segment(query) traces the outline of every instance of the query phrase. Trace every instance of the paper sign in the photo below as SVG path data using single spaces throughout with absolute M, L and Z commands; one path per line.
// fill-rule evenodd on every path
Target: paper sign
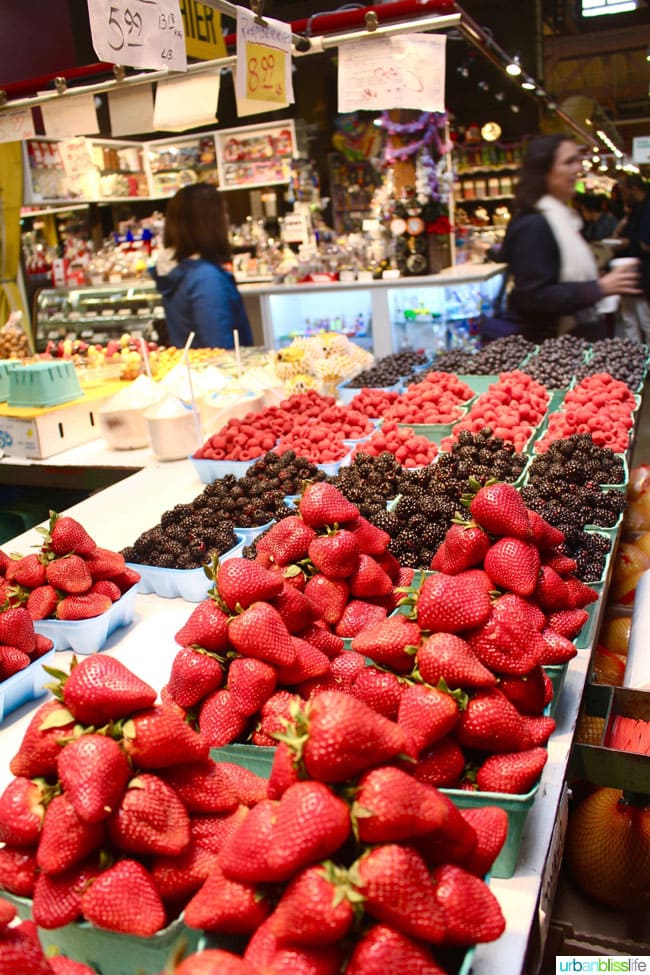
M 119 88 L 108 92 L 108 103 L 111 131 L 113 137 L 142 133 L 148 133 L 154 129 L 153 121 L 154 105 L 152 85 L 138 85 L 137 87 Z
M 640 164 L 645 164 L 650 163 L 650 137 L 648 136 L 633 137 L 633 153 L 632 157 L 634 162 Z
M 97 199 L 99 195 L 100 180 L 98 171 L 94 161 L 90 142 L 84 137 L 63 139 L 58 146 L 63 165 L 69 185 L 74 187 L 80 197 L 84 199 Z
M 180 10 L 183 20 L 186 50 L 187 55 L 202 60 L 211 60 L 227 56 L 227 51 L 223 35 L 220 12 L 196 0 L 180 0 Z
M 103 61 L 139 68 L 181 70 L 187 70 L 187 60 L 183 24 L 178 0 L 88 0 L 88 5 L 93 47 L 98 58 Z
M 252 12 L 237 6 L 237 59 L 235 79 L 235 90 L 238 116 L 270 111 L 274 108 L 285 107 L 294 101 L 292 82 L 291 43 L 291 32 L 289 24 L 268 18 L 259 24 Z
M 32 137 L 35 133 L 33 120 L 31 109 L 16 109 L 10 110 L 0 111 L 0 142 L 20 141 Z
M 220 69 L 218 68 L 181 78 L 167 79 L 157 83 L 153 123 L 153 129 L 165 131 L 182 131 L 215 122 L 220 88 Z
M 404 108 L 441 113 L 445 108 L 445 36 L 436 34 L 411 34 L 398 37 L 372 39 L 341 45 L 339 49 L 338 93 L 338 111 L 343 114 L 361 110 L 384 110 Z
M 54 100 L 48 101 L 40 104 L 46 135 L 53 138 L 63 138 L 85 134 L 92 134 L 100 132 L 94 102 L 94 98 L 92 94 L 81 94 L 77 95 L 63 95 Z M 49 91 L 38 94 L 51 94 Z

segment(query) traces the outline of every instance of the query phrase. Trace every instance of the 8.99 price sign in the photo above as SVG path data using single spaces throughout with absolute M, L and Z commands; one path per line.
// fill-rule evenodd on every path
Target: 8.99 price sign
M 110 63 L 139 68 L 181 70 L 186 70 L 187 64 L 183 24 L 178 0 L 88 0 L 88 6 L 93 46 L 99 59 Z

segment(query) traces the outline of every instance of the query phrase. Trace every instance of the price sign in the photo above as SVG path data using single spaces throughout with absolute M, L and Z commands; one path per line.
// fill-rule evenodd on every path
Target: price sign
M 35 133 L 31 109 L 16 109 L 10 110 L 0 111 L 0 143 L 5 142 L 20 141 L 32 137 Z
M 97 57 L 103 61 L 139 68 L 181 70 L 187 70 L 184 29 L 178 0 L 101 0 L 88 0 L 88 6 L 93 46 Z
M 237 61 L 235 83 L 238 111 L 239 115 L 268 111 L 271 106 L 285 106 L 294 100 L 291 77 L 291 33 L 289 24 L 267 18 L 259 23 L 250 10 L 237 6 Z
M 287 105 L 285 84 L 286 76 L 286 56 L 284 51 L 267 47 L 257 43 L 247 42 L 245 46 L 246 50 L 246 97 L 279 103 L 283 105 Z

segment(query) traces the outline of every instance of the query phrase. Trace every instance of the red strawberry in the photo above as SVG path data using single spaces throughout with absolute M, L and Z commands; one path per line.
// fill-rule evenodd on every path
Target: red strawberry
M 272 843 L 268 854 L 269 880 L 289 880 L 299 870 L 334 854 L 351 835 L 350 811 L 346 803 L 338 797 L 322 782 L 305 781 L 293 784 L 283 793 L 276 810 L 272 831 Z
M 256 563 L 242 558 L 234 558 L 218 564 L 216 578 L 216 586 L 220 596 L 229 610 L 234 613 L 238 606 L 244 609 L 259 601 L 265 602 L 280 594 L 283 587 L 283 578 L 280 573 L 271 571 Z
M 62 793 L 52 799 L 47 807 L 43 821 L 37 854 L 37 863 L 42 871 L 49 874 L 59 874 L 84 860 L 103 845 L 106 835 L 103 823 L 86 823 L 79 818 L 66 794 Z
M 585 609 L 578 608 L 554 612 L 548 616 L 548 624 L 551 629 L 570 640 L 575 639 L 589 619 L 589 614 Z
M 502 807 L 494 805 L 471 807 L 460 810 L 461 815 L 469 824 L 475 832 L 477 840 L 472 850 L 460 865 L 477 876 L 484 877 L 491 869 L 494 862 L 504 846 L 507 836 L 509 820 L 507 811 Z
M 35 637 L 33 621 L 27 609 L 21 606 L 7 609 L 0 613 L 0 644 L 15 647 L 28 655 L 33 652 L 35 645 Z
M 35 647 L 30 656 L 32 661 L 38 659 L 51 650 L 55 643 L 48 637 L 37 632 L 35 634 Z
M 285 742 L 280 741 L 275 750 L 270 774 L 267 784 L 267 794 L 269 799 L 279 799 L 289 787 L 300 780 L 299 770 L 295 761 L 295 754 Z
M 452 576 L 441 573 L 436 573 L 424 579 L 417 595 L 417 621 L 422 630 L 455 633 L 480 626 L 486 622 L 490 612 L 491 604 L 489 595 L 475 579 L 467 579 L 464 573 Z
M 317 574 L 308 581 L 305 587 L 304 594 L 309 600 L 326 623 L 335 626 L 340 620 L 349 599 L 349 588 L 347 582 L 343 580 L 332 580 L 321 574 Z
M 198 718 L 198 724 L 201 734 L 208 742 L 211 747 L 221 747 L 235 741 L 245 730 L 248 722 L 246 717 L 235 706 L 229 690 L 225 688 L 211 692 L 201 703 Z
M 577 654 L 577 650 L 574 644 L 568 639 L 555 631 L 548 626 L 541 634 L 544 648 L 540 661 L 541 664 L 545 666 L 557 665 L 566 663 Z
M 35 554 L 31 554 L 10 560 L 6 568 L 6 576 L 7 580 L 29 589 L 33 589 L 40 586 L 44 585 L 46 581 L 46 572 L 45 565 L 40 556 Z
M 390 925 L 407 935 L 434 943 L 441 943 L 445 936 L 445 923 L 426 864 L 419 854 L 412 848 L 395 844 L 386 844 L 372 849 L 368 855 L 358 860 L 351 870 L 352 875 L 358 874 L 358 886 L 365 899 L 364 904 L 365 912 L 377 920 Z
M 161 776 L 179 797 L 189 812 L 194 814 L 230 812 L 237 808 L 242 800 L 233 784 L 232 774 L 224 767 L 225 763 L 216 762 L 209 758 L 203 762 L 177 765 L 164 771 Z
M 420 781 L 439 788 L 452 788 L 457 786 L 463 774 L 466 762 L 464 754 L 455 738 L 451 735 L 429 748 L 420 755 L 413 769 L 414 777 Z
M 494 673 L 482 664 L 467 642 L 454 634 L 440 632 L 430 635 L 423 640 L 417 652 L 417 666 L 422 679 L 434 687 L 443 679 L 449 688 L 488 688 L 495 685 L 497 680 Z
M 9 782 L 0 797 L 0 841 L 14 847 L 32 847 L 38 844 L 45 811 L 44 802 L 47 798 L 44 785 L 26 778 L 18 777 Z
M 49 671 L 63 683 L 63 699 L 77 719 L 87 724 L 101 724 L 112 718 L 121 717 L 133 710 L 138 710 L 151 704 L 155 698 L 155 691 L 138 678 L 118 661 L 113 658 L 96 655 L 87 658 L 79 665 L 74 658 L 69 676 L 59 671 Z
M 375 560 L 391 579 L 395 586 L 402 586 L 406 587 L 410 586 L 415 571 L 410 567 L 402 567 L 397 559 L 388 551 L 386 551 L 379 555 L 375 556 Z
M 387 611 L 385 607 L 375 605 L 360 599 L 352 599 L 346 606 L 335 628 L 336 634 L 342 637 L 352 638 L 357 635 L 365 628 L 378 623 L 387 618 Z
M 295 657 L 292 664 L 278 668 L 277 673 L 279 683 L 286 685 L 294 686 L 310 680 L 331 674 L 330 660 L 323 652 L 311 644 L 297 637 L 292 637 L 293 644 L 295 649 Z
M 54 615 L 59 598 L 59 595 L 54 587 L 48 584 L 43 584 L 33 589 L 28 596 L 25 606 L 32 620 L 36 620 L 45 619 Z
M 39 927 L 50 929 L 64 926 L 79 919 L 81 915 L 81 898 L 84 891 L 100 871 L 97 858 L 92 858 L 74 866 L 58 875 L 39 874 L 34 889 L 32 912 L 34 920 Z
M 360 557 L 360 550 L 358 542 L 354 535 L 343 528 L 324 535 L 318 535 L 311 540 L 308 551 L 309 558 L 317 570 L 328 578 L 335 579 L 341 579 L 353 575 L 358 569 Z
M 57 606 L 56 613 L 56 619 L 72 621 L 89 619 L 100 616 L 111 608 L 112 603 L 109 597 L 96 593 L 88 593 L 79 595 L 70 595 L 61 599 Z
M 224 673 L 222 662 L 215 654 L 203 649 L 199 646 L 183 646 L 174 657 L 167 687 L 172 699 L 184 709 L 192 708 L 207 695 L 220 687 L 223 681 Z
M 344 645 L 343 639 L 331 632 L 323 626 L 313 624 L 296 634 L 302 639 L 318 648 L 330 658 L 335 657 L 343 651 Z
M 413 668 L 415 655 L 421 636 L 419 626 L 404 615 L 398 614 L 383 621 L 377 625 L 364 630 L 353 638 L 352 649 L 399 674 L 409 673 Z
M 543 550 L 553 549 L 564 543 L 565 539 L 564 532 L 556 528 L 534 510 L 528 509 L 528 516 L 532 535 L 531 539 L 538 549 Z
M 224 950 L 207 948 L 199 953 L 192 954 L 184 959 L 174 970 L 175 975 L 212 975 L 217 972 L 221 975 L 254 975 L 253 971 L 246 961 L 238 956 Z
M 322 693 L 305 704 L 297 713 L 294 726 L 287 728 L 288 743 L 300 749 L 306 771 L 312 778 L 326 782 L 340 782 L 358 774 L 367 768 L 392 758 L 405 749 L 406 739 L 401 727 L 373 711 L 362 702 L 345 693 L 333 691 Z M 306 733 L 307 737 L 297 744 L 295 737 Z
M 102 873 L 82 895 L 82 910 L 86 919 L 101 928 L 148 938 L 164 927 L 166 918 L 164 906 L 150 873 L 139 862 L 129 859 L 119 861 Z M 132 908 L 137 903 L 137 912 Z
M 276 609 L 282 618 L 287 628 L 292 635 L 297 634 L 314 623 L 319 618 L 320 614 L 307 597 L 292 585 L 285 581 L 281 593 L 271 601 L 271 605 Z
M 180 646 L 196 646 L 213 653 L 218 653 L 228 648 L 228 631 L 227 626 L 228 616 L 216 603 L 213 599 L 209 598 L 199 603 L 194 609 L 183 626 L 175 635 L 174 639 Z
M 539 665 L 524 675 L 502 675 L 499 679 L 499 688 L 522 714 L 540 715 L 546 705 L 546 683 L 543 668 Z
M 513 794 L 524 794 L 529 792 L 538 780 L 549 756 L 545 748 L 538 747 L 522 751 L 516 751 L 494 754 L 485 759 L 478 771 L 476 779 L 477 785 L 480 790 Z
M 295 648 L 290 634 L 278 611 L 265 602 L 254 602 L 242 613 L 232 618 L 229 624 L 229 638 L 233 646 L 241 655 L 255 658 L 280 667 L 292 664 L 295 659 Z
M 97 593 L 108 597 L 112 602 L 116 602 L 121 598 L 122 592 L 117 584 L 107 579 L 101 579 L 94 582 L 90 590 L 91 593 Z
M 569 591 L 569 604 L 568 608 L 583 608 L 587 605 L 598 600 L 599 596 L 598 592 L 587 585 L 577 578 L 572 576 L 568 576 L 564 578 Z
M 93 581 L 91 574 L 84 559 L 77 555 L 68 555 L 48 563 L 46 569 L 46 582 L 56 588 L 70 594 L 82 594 L 89 590 Z
M 79 818 L 88 823 L 96 823 L 106 819 L 119 802 L 132 772 L 125 754 L 116 741 L 102 734 L 88 734 L 80 737 L 66 745 L 58 755 L 57 768 L 59 779 Z
M 359 509 L 347 499 L 337 488 L 325 481 L 308 484 L 302 494 L 298 507 L 300 515 L 305 523 L 313 528 L 317 528 L 356 521 L 359 516 Z
M 405 688 L 400 699 L 397 722 L 409 735 L 416 753 L 419 753 L 445 737 L 453 730 L 458 721 L 460 713 L 457 698 L 459 692 L 452 694 L 428 685 L 415 684 Z
M 538 582 L 541 564 L 538 548 L 534 544 L 506 536 L 499 539 L 491 546 L 485 556 L 484 565 L 485 570 L 497 586 L 522 596 L 531 596 L 535 590 Z
M 151 862 L 151 874 L 163 901 L 175 904 L 180 901 L 185 902 L 196 893 L 217 866 L 217 854 L 197 844 L 193 838 L 189 847 L 181 854 L 170 856 L 156 856 Z
M 16 916 L 16 909 L 14 905 L 3 899 L 0 899 L 0 939 L 7 928 L 9 924 L 13 921 Z
M 49 539 L 46 539 L 46 547 L 57 556 L 62 556 L 73 552 L 81 556 L 90 556 L 95 552 L 97 545 L 83 526 L 72 517 L 59 515 L 55 512 L 50 512 Z
M 120 553 L 101 547 L 97 546 L 93 553 L 86 558 L 86 563 L 94 581 L 104 579 L 112 579 L 121 578 L 125 572 L 127 567 L 124 559 Z
M 274 692 L 278 677 L 276 669 L 265 661 L 244 657 L 232 659 L 228 672 L 227 687 L 230 692 L 232 706 L 242 714 L 248 717 L 256 713 Z
M 507 483 L 492 483 L 479 488 L 469 506 L 472 517 L 485 531 L 498 536 L 509 536 L 526 540 L 531 537 L 531 529 L 527 510 L 520 494 L 516 488 Z
M 365 668 L 366 664 L 364 657 L 355 651 L 344 651 L 331 660 L 330 664 L 332 673 L 339 684 L 339 690 L 346 692 L 350 692 L 355 679 L 360 672 Z
M 360 552 L 374 556 L 384 555 L 391 540 L 390 535 L 369 521 L 360 514 L 355 523 L 348 526 L 348 530 L 352 532 L 356 538 L 358 543 Z
M 481 564 L 490 546 L 490 539 L 484 530 L 479 526 L 471 522 L 454 523 L 447 532 L 443 544 L 433 558 L 430 568 L 452 575 Z
M 548 742 L 551 734 L 555 731 L 556 725 L 554 718 L 546 715 L 522 715 L 524 730 L 526 736 L 528 748 L 544 745 Z
M 218 766 L 220 772 L 234 791 L 240 802 L 247 806 L 251 806 L 267 797 L 267 779 L 242 766 L 234 763 L 219 761 Z
M 123 747 L 135 768 L 153 770 L 189 762 L 198 762 L 208 757 L 209 747 L 207 739 L 192 729 L 175 711 L 161 705 L 156 706 L 136 712 L 122 727 Z
M 121 592 L 124 594 L 140 581 L 141 577 L 140 573 L 133 567 L 125 565 L 124 569 L 120 572 L 110 576 L 111 580 L 117 585 L 119 586 Z
M 30 658 L 27 654 L 13 646 L 8 646 L 0 645 L 0 681 L 4 681 L 13 675 L 25 669 L 30 663 Z
M 372 667 L 363 667 L 353 680 L 350 693 L 364 702 L 374 711 L 393 721 L 397 721 L 398 712 L 403 691 L 405 686 L 395 674 Z
M 111 840 L 119 849 L 128 853 L 145 854 L 179 855 L 190 845 L 190 824 L 187 810 L 174 790 L 157 775 L 142 773 L 131 779 L 119 805 L 108 821 L 108 830 Z
M 226 841 L 235 831 L 248 814 L 249 810 L 246 806 L 240 805 L 232 812 L 228 813 L 200 816 L 192 815 L 190 821 L 192 841 L 199 847 L 218 854 Z
M 83 963 L 62 955 L 50 957 L 48 962 L 56 975 L 95 975 L 94 969 Z
M 423 942 L 413 940 L 391 926 L 377 924 L 365 932 L 357 941 L 346 967 L 346 975 L 407 975 L 445 975 L 445 971 L 436 961 Z
M 225 839 L 219 852 L 219 865 L 226 876 L 241 883 L 257 883 L 266 882 L 270 877 L 269 858 L 278 806 L 278 802 L 269 799 L 263 800 L 251 809 L 235 829 Z
M 570 607 L 570 591 L 564 579 L 549 565 L 542 565 L 540 571 L 537 585 L 533 597 L 534 601 L 546 612 L 560 611 Z
M 35 848 L 19 848 L 5 845 L 0 848 L 0 889 L 24 897 L 32 897 L 37 875 Z
M 354 923 L 355 909 L 348 895 L 353 896 L 346 870 L 329 862 L 306 868 L 294 877 L 283 893 L 273 913 L 269 926 L 275 937 L 281 943 L 315 945 L 333 944 L 345 937 Z
M 577 562 L 562 552 L 555 549 L 543 553 L 542 563 L 547 565 L 562 577 L 575 573 L 577 566 Z
M 256 542 L 256 551 L 267 553 L 272 556 L 274 562 L 281 566 L 285 566 L 303 559 L 307 557 L 309 545 L 315 534 L 314 530 L 296 515 L 282 519 L 272 526 L 270 530 Z
M 21 926 L 7 929 L 2 935 L 0 942 L 0 975 L 17 975 L 21 973 L 32 975 L 52 975 L 53 970 L 42 950 L 40 943 L 24 931 Z
M 267 897 L 250 884 L 239 882 L 226 877 L 217 864 L 207 878 L 202 886 L 185 907 L 184 920 L 188 927 L 231 934 L 249 934 L 256 930 L 270 913 L 271 905 Z
M 461 714 L 454 733 L 462 747 L 492 752 L 514 751 L 526 747 L 526 738 L 521 715 L 510 701 L 499 690 L 494 689 L 476 693 L 469 701 L 466 708 Z
M 12 759 L 9 767 L 14 776 L 30 778 L 54 776 L 56 772 L 56 763 L 61 750 L 62 739 L 72 738 L 75 721 L 71 713 L 56 699 L 50 699 L 40 706 L 34 714 L 24 734 L 18 751 Z
M 525 675 L 540 664 L 545 646 L 538 633 L 528 634 L 528 640 L 521 638 L 515 647 L 511 646 L 509 640 L 496 638 L 491 639 L 482 631 L 477 631 L 470 639 L 470 647 L 483 665 L 499 675 Z
M 493 941 L 499 938 L 505 929 L 505 921 L 498 900 L 484 881 L 473 874 L 456 865 L 448 864 L 434 868 L 431 877 L 435 890 L 435 900 L 444 920 L 445 930 L 445 944 L 463 946 Z
M 357 598 L 374 598 L 391 594 L 393 587 L 391 579 L 370 555 L 362 554 L 359 558 L 358 567 L 349 580 L 350 594 Z
M 255 932 L 246 947 L 245 960 L 255 972 L 272 972 L 276 975 L 339 975 L 344 959 L 343 949 L 338 945 L 314 946 L 287 944 L 281 944 L 272 933 L 270 926 L 272 921 L 269 917 Z

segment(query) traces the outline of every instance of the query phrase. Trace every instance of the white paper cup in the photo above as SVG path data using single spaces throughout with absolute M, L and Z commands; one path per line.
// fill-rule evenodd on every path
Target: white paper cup
M 610 261 L 610 267 L 614 268 L 617 267 L 623 267 L 628 266 L 630 267 L 639 265 L 639 259 L 636 257 L 620 257 L 614 259 Z

